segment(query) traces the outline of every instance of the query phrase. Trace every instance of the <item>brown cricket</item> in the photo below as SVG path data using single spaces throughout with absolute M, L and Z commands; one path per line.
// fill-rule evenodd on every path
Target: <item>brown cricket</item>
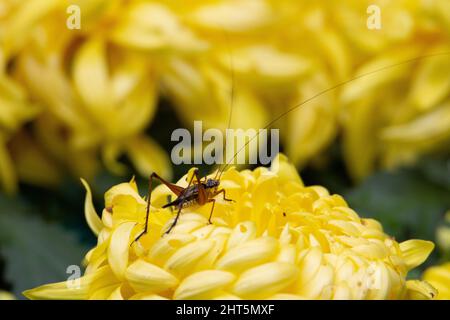
M 174 207 L 178 209 L 175 219 L 170 227 L 166 232 L 167 235 L 174 228 L 178 221 L 182 209 L 194 205 L 204 205 L 208 203 L 212 203 L 212 207 L 208 220 L 210 224 L 216 201 L 215 197 L 222 194 L 225 201 L 234 201 L 231 199 L 227 199 L 225 189 L 219 189 L 220 179 L 214 178 L 200 178 L 198 170 L 197 168 L 191 177 L 187 187 L 185 188 L 169 182 L 165 180 L 154 172 L 150 177 L 149 190 L 149 194 L 147 202 L 146 215 L 146 220 L 144 230 L 134 241 L 137 241 L 148 232 L 148 222 L 150 210 L 153 179 L 156 179 L 168 187 L 177 197 L 175 200 L 168 203 L 161 208 Z

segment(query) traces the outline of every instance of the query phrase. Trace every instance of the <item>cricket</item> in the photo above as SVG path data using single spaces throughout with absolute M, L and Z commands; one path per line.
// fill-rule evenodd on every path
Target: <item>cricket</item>
M 186 188 L 176 185 L 165 180 L 156 173 L 152 173 L 149 180 L 149 187 L 147 199 L 146 216 L 144 228 L 142 232 L 136 237 L 132 244 L 138 241 L 143 236 L 149 232 L 148 225 L 151 203 L 151 196 L 153 189 L 153 179 L 158 180 L 165 185 L 178 197 L 161 208 L 172 208 L 176 209 L 176 214 L 172 223 L 164 234 L 169 234 L 176 225 L 183 209 L 196 205 L 201 206 L 211 203 L 212 204 L 208 222 L 212 224 L 212 219 L 217 196 L 222 195 L 223 199 L 228 202 L 232 202 L 235 200 L 227 198 L 225 189 L 220 189 L 221 176 L 226 169 L 236 158 L 258 135 L 258 133 L 252 137 L 235 153 L 233 157 L 217 170 L 214 178 L 200 177 L 198 169 L 195 169 Z M 276 117 L 266 125 L 263 129 L 267 129 L 288 114 L 301 107 L 313 100 L 323 95 L 346 85 L 352 82 L 389 69 L 424 59 L 444 55 L 450 55 L 450 52 L 441 52 L 417 57 L 379 68 L 375 70 L 361 74 L 350 79 L 339 83 L 319 92 L 288 109 Z M 228 129 L 230 128 L 233 110 L 234 90 L 234 74 L 232 66 L 231 68 L 231 87 L 230 110 L 228 122 Z

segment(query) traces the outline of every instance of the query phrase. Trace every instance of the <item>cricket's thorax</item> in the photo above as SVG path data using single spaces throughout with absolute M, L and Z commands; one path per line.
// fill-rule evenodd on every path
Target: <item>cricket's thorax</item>
M 193 185 L 191 186 L 185 190 L 184 194 L 178 197 L 175 201 L 171 202 L 164 206 L 165 207 L 176 206 L 181 206 L 182 208 L 186 208 L 195 205 L 199 204 L 199 186 L 197 185 Z M 206 191 L 207 197 L 212 197 L 217 189 L 216 185 L 210 185 L 203 183 L 202 184 L 202 185 L 205 191 Z

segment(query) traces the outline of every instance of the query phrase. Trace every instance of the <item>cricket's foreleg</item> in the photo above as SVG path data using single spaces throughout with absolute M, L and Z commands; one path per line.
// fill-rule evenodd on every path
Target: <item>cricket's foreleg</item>
M 226 198 L 226 193 L 225 189 L 221 189 L 213 195 L 215 197 L 220 194 L 223 194 L 223 198 L 225 201 L 232 202 L 236 202 L 232 199 L 230 199 Z M 212 202 L 213 203 L 212 207 L 208 221 L 211 225 L 212 222 L 211 221 L 215 206 L 216 202 L 216 199 L 212 198 L 213 199 L 208 200 L 208 202 Z
M 172 201 L 172 197 L 173 196 L 169 195 L 167 197 L 167 203 L 171 203 Z M 169 208 L 172 213 L 173 213 L 174 210 L 172 206 L 169 207 Z
M 207 201 L 212 203 L 212 206 L 209 218 L 208 221 L 210 225 L 213 222 L 211 221 L 215 206 L 216 202 L 216 199 L 211 199 Z
M 226 193 L 225 189 L 223 189 L 219 190 L 217 193 L 216 192 L 214 196 L 216 196 L 220 194 L 223 194 L 223 200 L 230 202 L 236 202 L 232 199 L 230 199 L 226 198 Z

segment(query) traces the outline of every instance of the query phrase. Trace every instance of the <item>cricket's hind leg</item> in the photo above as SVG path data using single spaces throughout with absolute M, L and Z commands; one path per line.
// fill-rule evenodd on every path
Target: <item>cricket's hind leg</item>
M 164 184 L 168 183 L 157 174 L 153 172 L 149 178 L 149 185 L 147 201 L 146 212 L 146 219 L 144 229 L 135 239 L 131 244 L 131 245 L 135 242 L 136 242 L 143 236 L 148 232 L 148 224 L 150 209 L 151 204 L 151 200 L 153 180 L 154 179 L 160 180 Z
M 169 234 L 171 231 L 176 225 L 178 221 L 179 217 L 181 213 L 182 207 L 183 207 L 181 203 L 180 205 L 179 203 L 178 208 L 177 214 L 173 222 L 169 228 L 165 233 L 165 234 Z
M 194 174 L 190 179 L 190 180 L 187 187 L 182 191 L 174 201 L 166 205 L 165 207 L 172 206 L 176 206 L 178 209 L 178 211 L 174 221 L 170 227 L 165 233 L 165 234 L 169 234 L 173 228 L 174 228 L 177 223 L 183 207 L 184 202 L 183 199 L 187 189 L 188 191 L 193 182 L 194 177 L 197 177 L 197 181 L 198 179 L 198 170 L 196 170 Z

